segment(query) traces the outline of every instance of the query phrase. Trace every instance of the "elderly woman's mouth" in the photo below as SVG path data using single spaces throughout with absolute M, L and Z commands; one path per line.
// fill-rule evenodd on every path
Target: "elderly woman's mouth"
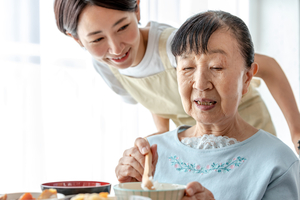
M 217 103 L 216 101 L 201 101 L 195 100 L 195 101 L 198 105 L 202 105 L 209 106 L 213 105 Z

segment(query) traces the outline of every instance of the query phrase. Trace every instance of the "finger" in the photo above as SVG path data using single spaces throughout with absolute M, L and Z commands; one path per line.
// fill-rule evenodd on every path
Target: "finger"
M 147 140 L 143 138 L 137 138 L 135 141 L 135 145 L 143 155 L 147 154 L 150 150 L 150 146 Z
M 214 200 L 214 196 L 213 195 L 209 190 L 204 187 L 198 182 L 192 182 L 188 184 L 186 188 L 186 198 L 183 198 L 183 200 L 186 199 L 201 199 L 210 200 Z
M 131 154 L 135 151 L 139 151 L 137 147 L 133 147 L 129 149 L 127 149 L 123 152 L 123 156 L 131 156 Z
M 139 181 L 142 181 L 142 177 L 140 173 L 130 165 L 118 165 L 115 170 L 116 172 L 117 178 L 119 182 L 130 182 L 134 180 L 135 179 Z
M 204 191 L 204 187 L 198 182 L 192 182 L 188 184 L 187 183 L 186 191 L 186 195 L 188 196 L 192 196 L 196 194 L 197 193 L 205 192 Z
M 215 200 L 214 196 L 213 195 L 208 189 L 204 188 L 204 191 L 199 193 L 194 193 L 196 194 L 189 198 L 193 198 L 199 200 L 197 199 L 206 200 Z
M 142 175 L 144 171 L 144 168 L 138 160 L 135 159 L 137 158 L 130 156 L 124 156 L 126 157 L 122 157 L 119 161 L 119 164 L 122 165 L 128 165 L 135 169 L 138 172 Z
M 141 153 L 137 147 L 132 147 L 134 148 L 131 148 L 125 151 L 123 155 L 123 157 L 130 157 L 134 158 L 144 169 L 145 160 L 145 156 L 142 154 Z M 119 161 L 119 162 L 122 161 L 122 157 Z

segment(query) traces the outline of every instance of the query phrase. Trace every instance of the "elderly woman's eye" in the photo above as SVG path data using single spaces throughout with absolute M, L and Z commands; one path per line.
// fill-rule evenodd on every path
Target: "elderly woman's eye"
M 219 71 L 223 69 L 222 67 L 212 67 L 212 69 Z
M 189 70 L 193 69 L 193 67 L 184 67 L 183 70 Z

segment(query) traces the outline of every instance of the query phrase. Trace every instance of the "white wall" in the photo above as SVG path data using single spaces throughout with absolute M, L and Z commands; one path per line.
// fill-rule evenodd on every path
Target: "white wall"
M 299 24 L 300 26 L 299 18 L 299 0 L 250 0 L 250 10 L 249 15 L 250 21 L 249 26 L 253 39 L 256 52 L 270 56 L 276 59 L 283 69 L 290 83 L 293 90 L 299 107 L 299 54 L 300 56 L 299 47 L 300 44 L 299 39 Z M 283 115 L 275 101 L 272 97 L 264 84 L 260 87 L 260 91 L 269 109 L 279 138 L 289 145 L 293 149 L 294 149 L 291 141 L 288 126 Z

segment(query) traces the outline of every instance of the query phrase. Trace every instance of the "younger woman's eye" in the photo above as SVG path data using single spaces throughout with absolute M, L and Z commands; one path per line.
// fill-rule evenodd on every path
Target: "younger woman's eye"
M 120 31 L 125 30 L 129 25 L 128 23 L 127 25 L 123 26 L 118 30 Z
M 93 41 L 92 42 L 92 43 L 96 43 L 102 40 L 104 38 L 102 37 L 97 39 Z

